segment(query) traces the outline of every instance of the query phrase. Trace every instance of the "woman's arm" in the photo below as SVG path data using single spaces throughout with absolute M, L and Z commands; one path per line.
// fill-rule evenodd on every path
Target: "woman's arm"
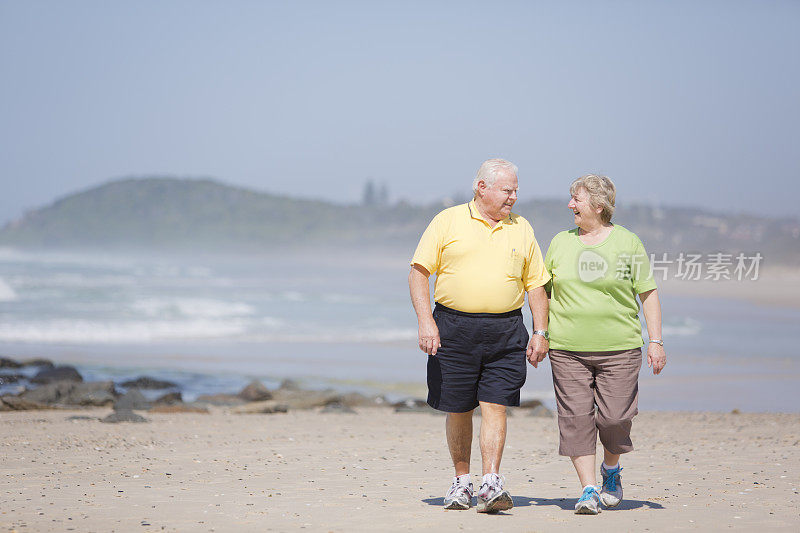
M 639 294 L 645 319 L 648 335 L 650 340 L 659 340 L 663 342 L 662 334 L 661 313 L 660 302 L 656 288 Z M 651 367 L 654 375 L 659 374 L 666 364 L 666 355 L 663 345 L 653 342 L 649 342 L 647 350 L 647 357 L 648 367 Z

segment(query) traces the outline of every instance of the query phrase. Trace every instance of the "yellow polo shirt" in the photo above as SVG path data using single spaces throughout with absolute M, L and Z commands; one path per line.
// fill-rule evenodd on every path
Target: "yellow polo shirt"
M 459 311 L 475 313 L 501 313 L 519 309 L 524 303 L 524 293 L 543 285 L 550 279 L 531 225 L 526 219 L 513 213 L 493 227 L 480 214 L 473 201 L 446 209 L 434 217 L 422 236 L 410 264 L 418 264 L 436 276 L 434 298 L 436 302 Z

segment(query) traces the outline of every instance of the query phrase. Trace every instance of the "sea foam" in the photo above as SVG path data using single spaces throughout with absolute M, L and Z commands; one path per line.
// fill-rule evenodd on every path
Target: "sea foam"
M 179 321 L 137 321 L 101 322 L 85 320 L 54 320 L 31 323 L 0 323 L 0 341 L 49 344 L 58 343 L 95 344 L 144 343 L 159 341 L 236 337 L 246 331 L 248 324 L 239 320 L 222 320 L 199 319 Z
M 5 302 L 15 301 L 19 298 L 16 293 L 12 287 L 7 284 L 3 278 L 0 278 L 0 302 Z
M 243 302 L 232 302 L 205 298 L 144 298 L 136 301 L 131 304 L 132 309 L 149 317 L 164 317 L 177 316 L 203 318 L 219 318 L 251 315 L 255 313 L 255 307 Z

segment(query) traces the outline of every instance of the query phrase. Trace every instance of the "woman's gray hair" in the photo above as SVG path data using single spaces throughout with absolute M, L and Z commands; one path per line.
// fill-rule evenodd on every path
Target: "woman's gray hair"
M 497 173 L 502 170 L 507 170 L 511 172 L 516 176 L 518 171 L 518 167 L 512 163 L 503 159 L 496 158 L 484 161 L 480 167 L 474 180 L 473 181 L 473 192 L 477 193 L 479 181 L 484 181 L 488 187 L 492 187 L 496 181 Z
M 605 176 L 591 174 L 587 174 L 573 181 L 570 187 L 570 195 L 573 196 L 577 193 L 578 189 L 583 188 L 589 196 L 591 205 L 595 208 L 599 207 L 603 209 L 600 214 L 601 220 L 605 223 L 610 223 L 612 217 L 615 209 L 616 188 L 612 180 Z

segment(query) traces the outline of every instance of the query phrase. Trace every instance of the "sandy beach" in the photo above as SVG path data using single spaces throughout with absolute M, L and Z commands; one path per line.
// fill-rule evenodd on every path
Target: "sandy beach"
M 664 280 L 658 279 L 660 294 L 666 294 L 706 298 L 738 300 L 746 301 L 759 306 L 796 309 L 800 307 L 800 271 L 794 268 L 784 267 L 776 267 L 763 270 L 758 280 L 745 280 L 739 281 L 735 279 L 713 281 L 705 280 L 688 281 L 671 278 Z
M 150 423 L 102 424 L 97 418 L 107 415 L 111 409 L 0 412 L 3 439 L 0 525 L 4 531 L 295 531 L 407 531 L 424 530 L 507 531 L 570 531 L 579 526 L 591 531 L 740 530 L 796 531 L 800 523 L 800 414 L 641 413 L 634 423 L 635 452 L 623 457 L 625 500 L 621 507 L 595 516 L 578 516 L 571 512 L 580 489 L 568 459 L 556 455 L 557 430 L 554 418 L 533 417 L 517 410 L 509 420 L 509 436 L 502 469 L 516 504 L 512 510 L 492 517 L 471 511 L 443 511 L 442 498 L 452 476 L 444 440 L 443 416 L 425 413 L 397 413 L 388 408 L 362 408 L 355 414 L 298 411 L 269 415 L 238 415 L 219 408 L 208 414 L 144 414 Z M 473 479 L 478 482 L 479 456 L 476 443 L 473 454 Z

